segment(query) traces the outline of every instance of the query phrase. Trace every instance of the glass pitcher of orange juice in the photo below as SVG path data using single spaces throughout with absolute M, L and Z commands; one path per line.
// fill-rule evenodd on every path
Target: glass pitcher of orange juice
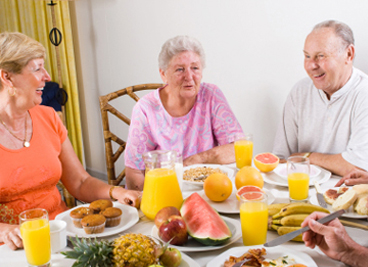
M 145 163 L 145 178 L 142 199 L 140 208 L 145 216 L 153 221 L 158 211 L 167 206 L 173 206 L 180 209 L 183 199 L 176 174 L 175 170 L 176 156 L 176 151 L 169 151 L 157 150 L 144 153 L 143 155 L 143 159 Z

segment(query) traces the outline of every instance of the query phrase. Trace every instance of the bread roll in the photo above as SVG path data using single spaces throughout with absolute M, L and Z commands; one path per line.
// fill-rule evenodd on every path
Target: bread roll
M 363 195 L 368 194 L 368 184 L 358 184 L 360 185 L 356 185 L 351 188 L 356 191 L 358 195 Z
M 324 192 L 323 196 L 326 202 L 327 203 L 331 205 L 332 205 L 337 198 L 341 195 L 348 190 L 350 189 L 346 187 L 339 187 L 341 188 L 331 189 L 330 189 Z
M 360 194 L 354 204 L 354 211 L 361 215 L 368 215 L 368 210 L 367 206 L 368 198 L 368 194 L 362 194 L 361 196 Z
M 332 206 L 333 210 L 347 209 L 354 203 L 358 196 L 358 195 L 355 190 L 348 190 L 337 198 L 333 204 Z

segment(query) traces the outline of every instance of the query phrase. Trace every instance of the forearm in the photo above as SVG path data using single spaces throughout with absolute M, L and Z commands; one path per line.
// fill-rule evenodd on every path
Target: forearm
M 78 199 L 82 201 L 90 203 L 91 202 L 95 200 L 102 199 L 110 199 L 109 191 L 112 185 L 110 185 L 96 178 L 89 176 L 87 178 L 82 181 L 79 187 L 75 191 L 73 195 Z
M 194 164 L 203 164 L 207 163 L 222 164 L 229 164 L 235 162 L 235 156 L 234 145 L 235 144 L 232 143 L 228 144 L 215 147 L 206 151 L 204 151 L 189 157 L 184 160 L 184 166 L 186 166 Z
M 310 161 L 310 163 L 321 167 L 330 171 L 334 174 L 341 176 L 343 176 L 347 174 L 353 170 L 357 168 L 356 167 L 345 160 L 341 155 L 342 154 L 325 154 L 313 152 L 309 157 Z
M 144 179 L 144 171 L 130 168 L 128 167 L 126 167 L 126 183 L 127 189 L 143 191 Z
M 352 240 L 349 240 L 349 244 L 350 250 L 342 256 L 340 260 L 346 264 L 353 267 L 363 267 L 367 266 L 368 258 L 368 248 L 362 246 L 358 244 Z

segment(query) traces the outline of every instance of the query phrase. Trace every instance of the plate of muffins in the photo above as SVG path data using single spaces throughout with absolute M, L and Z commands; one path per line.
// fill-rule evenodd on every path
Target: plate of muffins
M 97 200 L 90 203 L 78 206 L 57 215 L 55 219 L 65 221 L 67 224 L 67 235 L 74 237 L 76 236 L 81 237 L 101 237 L 113 235 L 119 233 L 128 229 L 134 225 L 139 221 L 139 217 L 137 209 L 130 206 L 104 199 L 105 200 Z

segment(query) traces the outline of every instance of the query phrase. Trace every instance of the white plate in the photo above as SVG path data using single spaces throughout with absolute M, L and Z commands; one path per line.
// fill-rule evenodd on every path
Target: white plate
M 24 250 L 19 250 L 13 251 L 7 245 L 2 245 L 0 248 L 0 266 L 22 267 L 27 266 L 26 256 Z M 71 267 L 76 260 L 64 258 L 66 257 L 59 253 L 51 254 L 52 267 Z M 181 252 L 182 258 L 181 265 L 180 263 L 179 267 L 200 267 L 200 265 L 187 255 Z
M 218 168 L 222 171 L 226 173 L 229 178 L 233 181 L 234 171 L 234 170 L 228 167 L 222 165 L 214 164 L 194 164 L 196 165 L 192 165 L 184 167 L 184 172 L 187 170 L 198 167 L 205 167 Z M 200 181 L 196 182 L 192 181 L 183 180 L 183 183 L 186 184 L 190 185 L 203 186 L 204 181 Z
M 278 246 L 276 247 L 272 247 L 266 248 L 266 254 L 265 258 L 270 259 L 275 259 L 281 256 L 287 255 L 292 258 L 298 263 L 303 264 L 309 267 L 318 267 L 314 261 L 308 254 L 298 251 L 292 249 L 288 247 Z M 249 246 L 235 247 L 228 250 L 222 253 L 207 263 L 206 267 L 223 267 L 225 261 L 229 259 L 230 256 L 234 256 L 239 257 L 250 249 L 261 248 L 264 246 L 260 245 L 258 246 Z
M 285 163 L 283 164 L 279 164 L 273 171 L 278 175 L 286 179 L 287 179 L 287 164 Z M 310 165 L 310 177 L 313 178 L 317 176 L 321 173 L 321 169 L 314 165 Z
M 80 205 L 72 209 L 66 211 L 57 215 L 55 219 L 62 220 L 67 223 L 67 235 L 74 237 L 77 235 L 79 237 L 101 237 L 113 235 L 121 232 L 128 229 L 134 225 L 139 221 L 139 217 L 137 209 L 133 207 L 119 203 L 120 202 L 113 202 L 113 206 L 121 209 L 123 213 L 122 214 L 121 220 L 120 224 L 114 227 L 106 227 L 103 233 L 95 234 L 86 234 L 84 230 L 80 228 L 75 227 L 69 214 L 73 210 L 80 207 L 88 207 L 90 204 Z
M 240 205 L 238 200 L 236 197 L 236 192 L 232 193 L 229 198 L 222 202 L 214 202 L 209 199 L 205 194 L 203 190 L 197 193 L 208 203 L 220 213 L 225 214 L 240 214 Z M 275 200 L 275 196 L 268 190 L 264 188 L 263 189 L 268 197 L 268 204 L 272 204 Z
M 266 183 L 285 187 L 288 187 L 288 180 L 280 176 L 273 171 L 272 172 L 266 173 L 261 173 Z M 314 186 L 314 181 L 316 181 L 320 184 L 324 183 L 329 180 L 331 176 L 331 172 L 317 166 L 313 165 L 315 168 L 319 168 L 320 170 L 320 174 L 314 177 L 310 177 L 310 181 L 309 184 L 310 186 Z
M 354 212 L 353 208 L 353 204 L 349 209 L 346 210 L 346 213 L 345 213 L 341 216 L 349 218 L 362 219 L 367 218 L 367 215 L 361 215 L 355 212 Z M 310 203 L 315 205 L 319 205 L 316 194 L 312 195 L 311 194 L 310 200 L 309 198 Z M 327 204 L 327 208 L 330 212 L 334 212 L 331 205 Z M 332 188 L 330 189 L 339 189 L 336 187 Z M 327 188 L 324 192 L 328 190 Z M 350 190 L 352 190 L 351 188 Z
M 182 252 L 195 252 L 215 250 L 225 247 L 235 242 L 239 239 L 240 239 L 242 235 L 241 228 L 240 220 L 237 220 L 225 217 L 222 216 L 222 218 L 227 224 L 232 234 L 232 236 L 228 241 L 221 245 L 215 246 L 206 246 L 198 242 L 189 236 L 188 241 L 185 245 L 181 246 L 170 245 L 170 246 L 178 249 Z M 152 236 L 160 240 L 161 240 L 158 235 L 158 230 L 155 224 L 152 228 L 151 233 Z

